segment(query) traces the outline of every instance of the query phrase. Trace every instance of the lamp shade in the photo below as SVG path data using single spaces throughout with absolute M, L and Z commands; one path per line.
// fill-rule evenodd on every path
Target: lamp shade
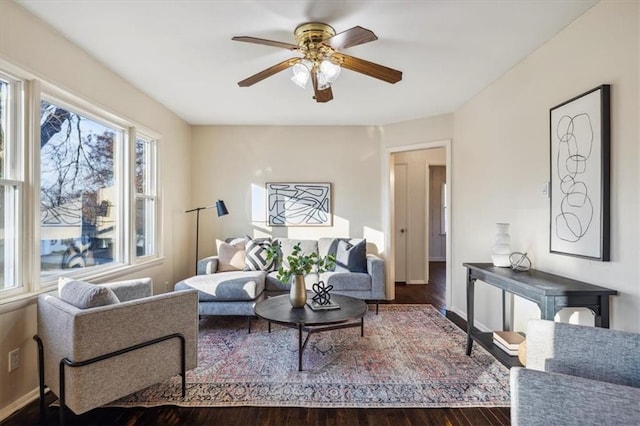
M 229 213 L 223 200 L 219 200 L 216 202 L 216 206 L 217 212 L 218 217 L 226 215 Z

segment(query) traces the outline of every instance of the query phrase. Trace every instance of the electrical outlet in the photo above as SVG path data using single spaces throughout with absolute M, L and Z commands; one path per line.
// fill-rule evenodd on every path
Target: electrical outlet
M 20 348 L 17 348 L 10 352 L 9 353 L 9 372 L 11 372 L 19 368 L 20 366 Z

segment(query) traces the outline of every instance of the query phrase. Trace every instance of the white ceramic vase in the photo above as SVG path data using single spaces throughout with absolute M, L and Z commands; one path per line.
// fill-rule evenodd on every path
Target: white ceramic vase
M 501 267 L 510 267 L 509 255 L 511 254 L 509 230 L 510 223 L 496 223 L 496 235 L 491 256 L 494 266 Z

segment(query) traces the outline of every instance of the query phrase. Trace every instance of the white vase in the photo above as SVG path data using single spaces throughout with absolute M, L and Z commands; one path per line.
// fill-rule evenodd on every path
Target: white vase
M 496 223 L 496 235 L 491 256 L 494 266 L 501 267 L 510 267 L 509 255 L 511 254 L 509 230 L 510 223 Z

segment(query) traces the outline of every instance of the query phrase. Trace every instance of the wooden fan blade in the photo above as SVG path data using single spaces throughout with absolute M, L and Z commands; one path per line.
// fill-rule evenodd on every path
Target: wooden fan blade
M 265 39 L 247 36 L 236 36 L 231 38 L 232 40 L 270 46 L 274 47 L 278 47 L 294 51 L 298 50 L 298 46 L 293 44 Z
M 311 77 L 313 85 L 314 93 L 314 99 L 319 103 L 324 103 L 329 101 L 333 99 L 332 89 L 329 86 L 327 89 L 319 90 L 318 87 L 317 77 L 315 73 L 311 72 Z
M 292 66 L 301 60 L 299 58 L 290 58 L 280 63 L 268 68 L 249 77 L 237 83 L 241 87 L 248 87 Z
M 337 34 L 321 42 L 326 45 L 327 45 L 336 50 L 339 50 L 377 40 L 377 36 L 371 31 L 365 28 L 357 26 Z
M 340 61 L 341 66 L 344 68 L 370 76 L 393 84 L 401 80 L 402 80 L 402 72 L 385 66 L 347 55 L 340 53 L 334 53 L 333 57 Z

